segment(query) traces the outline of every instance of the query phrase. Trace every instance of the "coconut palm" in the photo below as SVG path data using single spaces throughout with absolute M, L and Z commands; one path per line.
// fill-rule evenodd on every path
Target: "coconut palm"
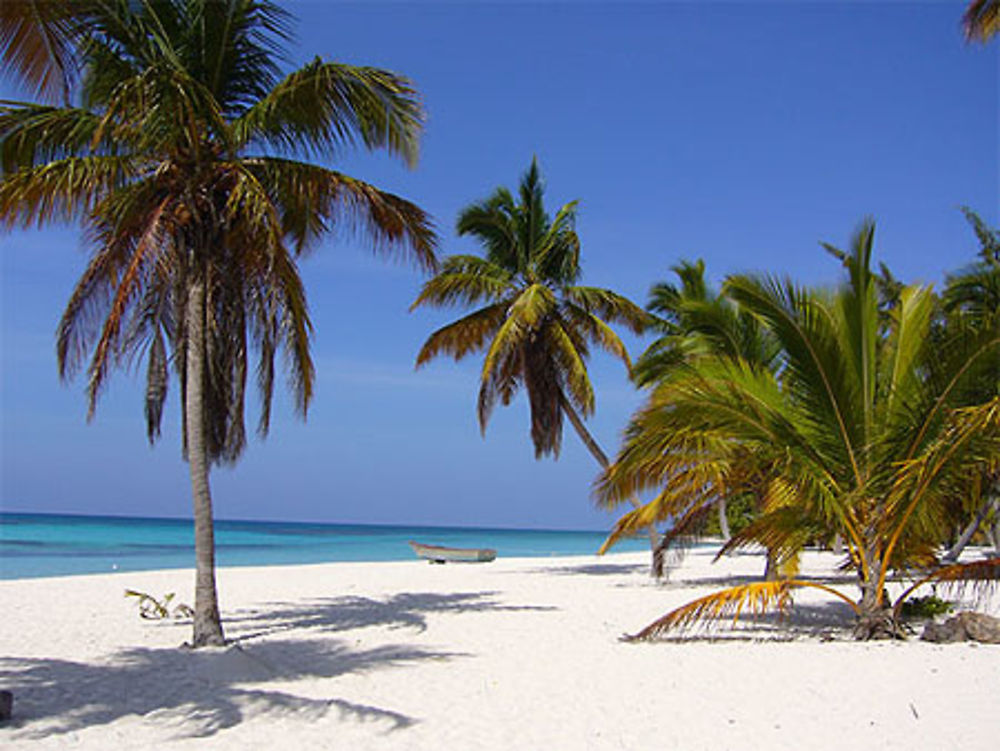
M 978 261 L 947 277 L 943 298 L 945 315 L 942 325 L 949 328 L 969 327 L 980 329 L 1000 326 L 1000 232 L 992 229 L 974 212 L 967 208 L 962 209 L 979 240 L 980 248 Z M 944 557 L 945 561 L 955 561 L 983 523 L 992 515 L 994 529 L 987 531 L 1000 555 L 1000 466 L 995 470 L 987 473 L 957 500 L 956 506 L 962 523 L 971 516 L 963 531 Z M 994 360 L 994 368 L 984 373 L 984 379 L 978 386 L 979 399 L 984 401 L 1000 393 L 1000 354 Z
M 977 404 L 973 389 L 1000 346 L 1000 332 L 963 330 L 946 339 L 932 338 L 934 298 L 929 287 L 903 286 L 889 326 L 882 324 L 875 276 L 869 271 L 875 225 L 864 224 L 844 257 L 849 281 L 833 293 L 812 292 L 775 279 L 740 276 L 726 280 L 725 293 L 764 324 L 780 345 L 780 366 L 773 371 L 745 358 L 707 357 L 690 361 L 658 385 L 628 428 L 623 448 L 600 482 L 600 495 L 614 498 L 642 489 L 666 487 L 665 493 L 733 494 L 749 488 L 761 494 L 764 512 L 725 546 L 723 553 L 748 545 L 764 545 L 783 561 L 792 561 L 809 541 L 838 532 L 843 536 L 862 591 L 860 602 L 822 584 L 790 577 L 731 588 L 676 609 L 637 634 L 642 638 L 746 608 L 787 607 L 796 587 L 820 587 L 847 601 L 857 614 L 856 635 L 860 638 L 900 634 L 895 617 L 903 598 L 887 608 L 885 585 L 891 571 L 924 569 L 935 565 L 944 510 L 954 496 L 1000 456 L 1000 398 Z M 1000 560 L 942 568 L 929 575 L 957 586 L 970 579 L 994 582 L 1000 577 Z M 634 513 L 633 525 L 645 523 L 641 512 Z
M 224 643 L 217 602 L 209 470 L 212 464 L 236 462 L 245 445 L 244 402 L 250 349 L 256 349 L 256 380 L 261 402 L 260 434 L 268 432 L 276 353 L 283 352 L 296 409 L 304 416 L 313 394 L 310 320 L 296 260 L 344 220 L 367 230 L 378 248 L 401 250 L 425 268 L 434 268 L 434 236 L 426 216 L 416 205 L 343 173 L 296 159 L 299 154 L 330 156 L 353 144 L 386 151 L 413 164 L 422 123 L 421 107 L 411 83 L 394 73 L 318 60 L 281 77 L 277 62 L 288 37 L 288 15 L 266 0 L 148 0 L 140 2 L 91 2 L 74 20 L 87 34 L 69 34 L 80 69 L 77 107 L 7 102 L 0 109 L 0 221 L 8 227 L 80 219 L 94 252 L 66 307 L 58 331 L 59 374 L 69 379 L 86 363 L 90 416 L 113 368 L 142 356 L 147 360 L 146 413 L 149 441 L 157 439 L 172 363 L 179 381 L 185 456 L 190 470 L 195 522 L 196 576 L 193 646 Z M 19 56 L 7 48 L 4 59 Z
M 672 268 L 679 283 L 659 282 L 652 287 L 647 308 L 653 315 L 652 329 L 661 334 L 638 359 L 633 369 L 633 378 L 640 387 L 653 387 L 659 382 L 670 379 L 675 370 L 685 363 L 705 356 L 742 357 L 769 369 L 775 365 L 777 352 L 773 341 L 755 318 L 740 310 L 733 302 L 710 287 L 705 278 L 705 263 L 700 259 L 695 262 L 682 261 Z M 717 507 L 720 530 L 724 539 L 730 538 L 727 516 L 727 495 L 715 496 L 687 492 L 671 497 L 661 492 L 650 504 L 630 513 L 652 524 L 670 520 L 672 530 L 661 538 L 658 550 L 665 554 L 667 547 L 702 527 L 710 510 Z M 629 518 L 616 526 L 599 552 L 604 553 L 623 536 L 624 530 L 633 528 L 633 519 Z M 616 498 L 604 496 L 605 500 L 616 503 Z
M 577 285 L 580 275 L 580 242 L 574 226 L 577 202 L 563 205 L 553 218 L 543 209 L 543 182 L 536 159 L 520 181 L 517 199 L 506 188 L 498 188 L 489 198 L 464 209 L 457 220 L 457 234 L 474 237 L 483 246 L 484 256 L 458 255 L 445 258 L 438 274 L 426 282 L 410 310 L 422 306 L 485 305 L 433 333 L 422 346 L 417 358 L 417 368 L 443 353 L 458 359 L 486 350 L 481 373 L 477 410 L 480 427 L 484 433 L 495 404 L 508 405 L 522 387 L 527 394 L 531 415 L 530 432 L 536 458 L 559 454 L 564 415 L 600 466 L 607 467 L 608 458 L 582 421 L 594 412 L 595 396 L 585 363 L 594 345 L 616 356 L 630 369 L 630 360 L 625 347 L 608 323 L 618 323 L 639 334 L 650 320 L 645 312 L 626 298 L 606 289 Z
M 963 24 L 967 40 L 986 42 L 1000 30 L 1000 0 L 971 0 L 963 17 Z

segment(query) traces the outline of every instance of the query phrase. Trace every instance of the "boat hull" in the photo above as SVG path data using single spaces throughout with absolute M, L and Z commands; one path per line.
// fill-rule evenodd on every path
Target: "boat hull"
M 433 563 L 444 563 L 448 562 L 469 563 L 489 562 L 494 560 L 497 554 L 495 550 L 486 548 L 453 548 L 426 544 L 410 541 L 409 544 L 416 555 L 420 558 L 428 560 Z

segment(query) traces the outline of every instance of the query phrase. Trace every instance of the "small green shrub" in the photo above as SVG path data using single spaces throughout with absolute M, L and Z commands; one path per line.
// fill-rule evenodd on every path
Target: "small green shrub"
M 927 595 L 929 596 L 912 598 L 905 601 L 902 606 L 901 615 L 905 618 L 930 618 L 952 612 L 954 609 L 954 604 L 935 595 Z

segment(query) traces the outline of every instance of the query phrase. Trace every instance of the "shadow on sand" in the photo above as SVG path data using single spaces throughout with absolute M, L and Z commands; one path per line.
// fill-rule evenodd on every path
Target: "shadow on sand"
M 242 723 L 245 715 L 319 719 L 335 713 L 334 717 L 381 723 L 387 732 L 406 728 L 418 721 L 393 710 L 331 698 L 307 698 L 265 684 L 355 674 L 429 661 L 451 660 L 468 655 L 423 649 L 410 645 L 386 645 L 364 650 L 343 640 L 324 637 L 323 633 L 378 626 L 425 630 L 427 613 L 464 613 L 503 610 L 547 610 L 552 608 L 502 605 L 488 592 L 455 594 L 405 593 L 382 601 L 359 597 L 328 598 L 302 603 L 275 603 L 236 612 L 223 619 L 234 645 L 223 649 L 130 649 L 87 663 L 60 659 L 0 657 L 0 685 L 15 692 L 15 718 L 0 729 L 0 746 L 6 740 L 30 741 L 67 735 L 129 716 L 140 717 L 177 739 L 208 737 Z M 282 632 L 307 630 L 306 638 L 279 638 Z
M 795 641 L 803 639 L 839 640 L 849 638 L 849 632 L 854 620 L 854 613 L 846 603 L 835 601 L 816 604 L 794 604 L 789 612 L 783 615 L 775 612 L 756 614 L 744 613 L 735 624 L 731 616 L 704 622 L 686 629 L 682 629 L 653 639 L 652 643 L 666 643 L 689 644 L 695 642 L 727 643 L 732 642 L 768 642 Z
M 255 715 L 295 716 L 315 720 L 335 710 L 340 716 L 387 723 L 387 730 L 398 730 L 414 724 L 414 719 L 393 711 L 332 698 L 312 699 L 260 686 L 273 681 L 291 681 L 303 678 L 328 678 L 427 660 L 451 659 L 460 655 L 396 646 L 385 646 L 368 650 L 353 650 L 341 642 L 325 640 L 278 640 L 254 645 L 251 650 L 236 646 L 220 649 L 133 649 L 120 652 L 101 664 L 42 658 L 0 658 L 0 682 L 14 691 L 16 699 L 14 720 L 5 727 L 18 740 L 35 740 L 74 733 L 89 727 L 108 724 L 128 715 L 139 716 L 162 728 L 175 728 L 175 738 L 203 738 L 240 724 L 250 707 Z
M 576 575 L 595 576 L 630 575 L 640 573 L 649 573 L 649 564 L 596 563 L 591 564 L 585 564 L 533 569 L 530 573 L 535 574 L 548 574 L 564 576 Z
M 555 610 L 552 606 L 508 605 L 499 603 L 495 598 L 496 592 L 470 592 L 466 593 L 401 593 L 383 600 L 354 596 L 333 597 L 294 603 L 269 603 L 259 608 L 240 610 L 226 618 L 227 630 L 233 641 L 240 643 L 279 631 L 309 629 L 324 632 L 334 632 L 374 626 L 383 626 L 391 628 L 411 628 L 421 632 L 427 629 L 426 616 L 431 613 L 450 613 L 459 614 L 483 612 L 537 610 Z

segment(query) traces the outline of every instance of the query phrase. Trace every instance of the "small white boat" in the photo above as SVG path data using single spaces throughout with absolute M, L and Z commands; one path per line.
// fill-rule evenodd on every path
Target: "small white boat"
M 425 544 L 409 540 L 409 544 L 419 558 L 426 559 L 433 563 L 460 562 L 489 562 L 494 560 L 497 555 L 496 550 L 487 548 L 456 548 Z

